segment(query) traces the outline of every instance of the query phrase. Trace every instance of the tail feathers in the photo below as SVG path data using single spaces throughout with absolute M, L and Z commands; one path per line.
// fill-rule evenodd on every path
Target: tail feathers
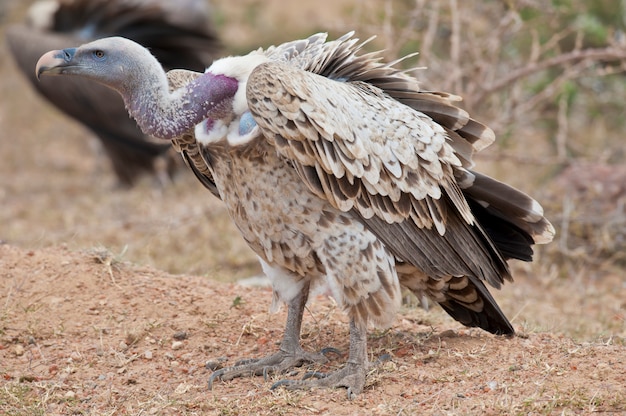
M 439 278 L 434 278 L 417 269 L 409 263 L 397 262 L 396 267 L 401 286 L 411 291 L 421 300 L 423 306 L 428 304 L 426 298 L 438 303 L 452 318 L 464 325 L 470 327 L 478 327 L 493 334 L 506 335 L 514 333 L 514 329 L 489 292 L 483 281 L 471 276 L 447 276 Z
M 447 313 L 453 318 L 462 324 L 469 327 L 478 327 L 493 334 L 502 335 L 511 335 L 515 333 L 514 329 L 485 286 L 481 281 L 473 277 L 460 276 L 462 277 L 451 277 L 446 292 L 439 292 L 445 296 L 445 300 L 438 302 Z
M 552 241 L 555 233 L 554 227 L 544 216 L 543 209 L 539 203 L 529 196 L 518 190 L 485 175 L 472 171 L 471 174 L 475 176 L 473 183 L 462 190 L 467 198 L 482 206 L 484 210 L 479 221 L 489 234 L 495 240 L 493 232 L 501 239 L 509 233 L 517 234 L 521 232 L 526 234 L 532 240 L 531 244 L 544 244 Z M 498 228 L 507 223 L 511 225 L 502 233 L 498 232 Z
M 485 232 L 505 259 L 515 259 L 528 262 L 532 261 L 534 241 L 530 234 L 498 215 L 495 215 L 479 203 L 468 197 L 468 203 L 475 218 Z

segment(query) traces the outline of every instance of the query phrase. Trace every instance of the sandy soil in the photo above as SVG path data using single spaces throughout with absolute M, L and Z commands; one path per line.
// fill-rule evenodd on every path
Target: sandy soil
M 0 413 L 13 415 L 74 414 L 113 415 L 178 414 L 381 414 L 553 414 L 626 413 L 626 289 L 621 268 L 599 270 L 588 264 L 555 263 L 539 249 L 534 265 L 513 264 L 516 282 L 493 294 L 520 334 L 508 339 L 461 327 L 436 307 L 429 311 L 406 306 L 390 330 L 369 334 L 371 360 L 388 353 L 392 358 L 370 373 L 365 393 L 349 402 L 344 390 L 301 392 L 268 389 L 279 376 L 266 380 L 260 377 L 216 383 L 212 392 L 207 389 L 208 361 L 230 365 L 240 358 L 261 356 L 275 350 L 282 335 L 285 313 L 268 314 L 271 295 L 268 289 L 243 287 L 233 281 L 260 273 L 255 258 L 238 235 L 218 201 L 210 196 L 187 171 L 163 189 L 148 178 L 131 191 L 117 190 L 109 167 L 94 149 L 87 133 L 37 98 L 7 58 L 0 61 L 0 309 Z M 325 296 L 313 299 L 305 315 L 303 346 L 311 352 L 331 345 L 347 353 L 348 331 L 345 316 Z M 13 0 L 4 3 L 0 33 L 26 6 Z M 320 25 L 327 17 L 319 11 L 311 15 L 311 26 Z M 345 354 L 319 370 L 330 370 L 342 366 Z M 259 18 L 254 22 L 260 30 L 275 23 Z M 3 41 L 0 52 L 9 57 Z M 341 26 L 341 18 L 328 24 Z M 301 377 L 305 369 L 289 377 Z
M 116 262 L 107 251 L 74 251 L 61 247 L 33 251 L 6 245 L 0 246 L 0 290 L 2 301 L 0 356 L 3 390 L 0 410 L 14 414 L 346 414 L 528 414 L 612 412 L 626 411 L 626 381 L 623 339 L 606 342 L 578 343 L 566 337 L 547 333 L 523 333 L 510 339 L 461 328 L 448 321 L 433 325 L 433 315 L 412 307 L 404 310 L 391 330 L 370 333 L 369 344 L 372 359 L 388 353 L 393 358 L 370 373 L 365 393 L 348 402 L 345 390 L 294 392 L 268 389 L 277 377 L 266 381 L 261 377 L 216 383 L 212 392 L 206 388 L 210 371 L 204 367 L 208 360 L 227 365 L 242 357 L 260 356 L 276 350 L 286 313 L 269 314 L 270 291 L 214 282 L 197 276 L 174 276 L 151 268 Z M 341 312 L 326 297 L 318 297 L 308 306 L 303 331 L 303 344 L 308 351 L 333 346 L 347 352 L 347 323 Z M 345 357 L 332 360 L 322 371 L 339 367 Z

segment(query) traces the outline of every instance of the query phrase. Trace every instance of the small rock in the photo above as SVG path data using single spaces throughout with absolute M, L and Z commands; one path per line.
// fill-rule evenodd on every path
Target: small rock
M 487 385 L 490 390 L 494 390 L 498 387 L 498 383 L 495 381 L 491 381 L 487 383 Z
M 205 367 L 207 369 L 212 370 L 210 371 L 215 371 L 224 367 L 223 363 L 224 364 L 227 360 L 227 357 L 220 357 L 215 360 L 210 360 L 206 362 Z
M 449 330 L 442 331 L 439 335 L 440 338 L 456 338 L 459 336 L 457 332 L 453 330 L 449 329 Z
M 184 344 L 180 341 L 174 341 L 172 344 L 171 348 L 174 350 L 178 350 L 182 348 Z
M 167 352 L 164 354 L 165 358 L 166 358 L 170 360 L 174 360 L 175 359 L 174 355 L 170 352 Z
M 76 393 L 74 391 L 70 390 L 65 393 L 64 396 L 67 399 L 72 399 L 76 397 Z
M 177 331 L 173 336 L 174 339 L 179 341 L 187 339 L 189 336 L 189 334 L 185 331 Z
M 223 367 L 222 363 L 215 361 L 207 361 L 205 365 L 205 368 L 212 371 L 215 371 L 219 369 L 223 368 Z
M 153 358 L 153 354 L 152 351 L 148 350 L 147 349 L 144 353 L 144 357 L 149 360 L 151 360 Z
M 73 351 L 70 355 L 70 359 L 73 361 L 81 361 L 82 357 L 80 353 L 76 351 Z
M 20 344 L 19 344 L 15 346 L 14 352 L 16 356 L 21 356 L 23 355 L 25 351 L 24 347 Z

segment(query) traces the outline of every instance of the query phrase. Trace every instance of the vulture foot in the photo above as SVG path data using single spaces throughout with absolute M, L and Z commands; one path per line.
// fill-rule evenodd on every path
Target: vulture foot
M 355 363 L 349 362 L 345 367 L 339 370 L 329 373 L 312 372 L 306 373 L 302 380 L 281 380 L 273 384 L 271 388 L 272 390 L 279 387 L 283 387 L 292 390 L 298 390 L 316 388 L 347 388 L 347 394 L 349 399 L 353 399 L 364 390 L 367 370 L 367 364 L 363 363 Z
M 292 390 L 318 388 L 347 388 L 347 394 L 349 399 L 353 399 L 364 390 L 366 376 L 369 370 L 390 359 L 390 355 L 386 354 L 381 357 L 374 363 L 369 363 L 367 359 L 366 348 L 366 331 L 364 327 L 351 320 L 350 325 L 350 351 L 347 363 L 343 368 L 329 373 L 313 372 L 307 372 L 301 380 L 282 380 L 275 383 L 270 389 L 282 387 Z
M 323 364 L 329 361 L 324 354 L 331 352 L 340 355 L 339 351 L 333 348 L 325 348 L 319 353 L 305 352 L 299 347 L 287 351 L 282 349 L 273 355 L 259 359 L 253 359 L 241 360 L 231 367 L 224 368 L 214 372 L 210 377 L 208 383 L 209 390 L 211 390 L 215 380 L 220 380 L 225 381 L 240 377 L 256 376 L 263 375 L 266 380 L 270 374 L 277 374 L 284 373 L 292 369 L 309 363 Z

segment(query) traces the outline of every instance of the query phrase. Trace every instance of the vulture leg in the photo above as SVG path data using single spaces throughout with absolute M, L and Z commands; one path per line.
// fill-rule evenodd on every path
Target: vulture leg
M 348 389 L 348 398 L 352 398 L 361 393 L 365 384 L 366 374 L 370 366 L 367 359 L 367 334 L 365 325 L 358 325 L 351 319 L 350 326 L 350 346 L 349 357 L 346 365 L 340 369 L 326 374 L 317 372 L 313 373 L 307 373 L 302 380 L 281 380 L 273 385 L 272 389 L 283 386 L 288 389 L 308 389 L 317 387 L 328 388 L 336 388 L 343 387 Z
M 256 359 L 241 360 L 232 367 L 228 367 L 217 371 L 212 374 L 208 382 L 210 390 L 215 380 L 229 380 L 240 377 L 264 375 L 265 379 L 271 373 L 283 373 L 295 367 L 299 367 L 306 363 L 314 363 L 323 364 L 329 360 L 321 353 L 304 352 L 300 344 L 300 334 L 304 308 L 308 299 L 309 285 L 307 284 L 299 294 L 288 305 L 288 313 L 286 327 L 279 351 L 267 357 Z M 329 348 L 324 351 L 337 352 L 333 349 Z

